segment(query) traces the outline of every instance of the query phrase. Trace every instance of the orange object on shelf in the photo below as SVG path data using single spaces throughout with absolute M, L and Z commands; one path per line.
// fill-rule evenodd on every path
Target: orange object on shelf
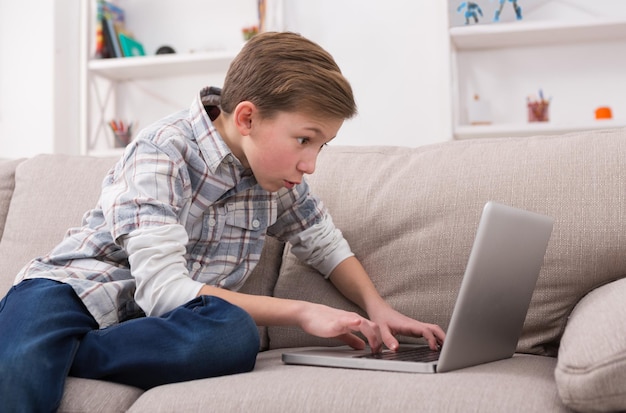
M 600 107 L 595 110 L 595 118 L 598 119 L 612 119 L 612 112 L 610 107 Z

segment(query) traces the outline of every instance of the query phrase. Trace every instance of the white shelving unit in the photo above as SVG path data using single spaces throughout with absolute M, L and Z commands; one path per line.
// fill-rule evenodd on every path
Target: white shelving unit
M 165 55 L 125 58 L 90 60 L 87 65 L 85 86 L 87 90 L 85 99 L 85 106 L 90 114 L 83 117 L 83 136 L 88 137 L 84 141 L 82 151 L 85 154 L 104 156 L 121 154 L 124 148 L 116 148 L 106 147 L 113 139 L 107 123 L 110 118 L 117 118 L 116 107 L 116 101 L 118 90 L 126 82 L 138 79 L 145 80 L 151 79 L 168 78 L 211 72 L 221 72 L 225 73 L 231 60 L 236 56 L 237 50 L 223 52 Z M 89 99 L 92 103 L 86 103 Z M 102 146 L 103 141 L 107 142 Z
M 154 6 L 151 2 L 133 0 L 119 1 L 119 5 L 126 10 L 127 26 L 131 31 L 138 30 L 143 38 L 152 43 L 163 42 L 167 39 L 176 38 L 176 30 L 184 39 L 178 43 L 189 43 L 189 39 L 229 39 L 228 46 L 195 51 L 182 51 L 174 54 L 148 55 L 144 56 L 102 59 L 93 58 L 93 44 L 96 1 L 92 0 L 81 2 L 81 33 L 85 33 L 81 47 L 81 153 L 96 156 L 120 155 L 124 149 L 115 147 L 115 140 L 108 124 L 111 119 L 130 119 L 139 121 L 141 127 L 153 120 L 140 119 L 143 111 L 160 99 L 168 102 L 160 103 L 171 111 L 183 109 L 190 103 L 194 93 L 204 86 L 221 84 L 230 63 L 243 45 L 243 37 L 239 38 L 241 28 L 249 25 L 251 15 L 256 17 L 255 1 L 239 0 L 225 6 L 215 1 L 198 0 L 193 4 L 200 15 L 205 14 L 200 8 L 208 8 L 229 14 L 221 26 L 209 28 L 192 23 L 181 28 L 171 23 L 171 13 L 179 10 L 186 10 L 192 0 L 186 0 L 185 4 L 173 1 Z M 185 95 L 179 99 L 169 99 L 174 92 Z M 224 25 L 228 25 L 228 33 L 217 37 L 215 33 L 225 31 Z M 180 91 L 179 82 L 186 82 L 185 94 Z M 158 24 L 159 18 L 166 20 L 169 24 Z M 160 119 L 154 110 L 149 115 Z
M 181 54 L 172 54 L 115 59 L 91 59 L 88 64 L 88 69 L 91 74 L 109 79 L 113 81 L 124 81 L 140 77 L 146 79 L 163 77 L 180 76 L 199 73 L 205 71 L 219 71 L 224 70 L 236 55 L 238 50 L 230 51 L 205 52 Z
M 541 21 L 523 21 L 481 24 L 453 27 L 449 30 L 451 49 L 453 104 L 453 134 L 455 139 L 490 137 L 527 136 L 626 126 L 626 91 L 622 77 L 626 67 L 626 19 L 613 20 L 596 16 L 572 21 L 549 20 Z M 550 104 L 550 121 L 529 123 L 526 118 L 526 97 L 540 89 L 554 97 Z M 471 125 L 468 118 L 467 105 L 475 94 L 491 103 L 492 123 L 487 125 Z M 593 108 L 605 105 L 613 107 L 613 120 L 595 120 Z

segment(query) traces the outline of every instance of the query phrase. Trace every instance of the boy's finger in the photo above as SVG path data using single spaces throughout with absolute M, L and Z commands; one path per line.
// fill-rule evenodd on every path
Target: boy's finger
M 364 349 L 366 345 L 364 341 L 358 337 L 353 334 L 349 333 L 345 334 L 343 334 L 337 337 L 339 339 L 354 349 L 358 350 L 362 350 Z
M 399 346 L 399 342 L 387 327 L 383 331 L 381 328 L 381 337 L 383 341 L 383 342 L 387 348 L 393 351 L 397 350 Z

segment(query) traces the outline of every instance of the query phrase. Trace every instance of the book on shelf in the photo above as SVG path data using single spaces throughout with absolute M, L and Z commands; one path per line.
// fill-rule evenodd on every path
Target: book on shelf
M 102 22 L 102 26 L 104 41 L 105 48 L 106 52 L 103 56 L 104 57 L 112 58 L 123 57 L 118 35 L 113 22 L 111 19 L 105 18 L 103 16 Z
M 132 34 L 125 28 L 125 14 L 124 9 L 109 1 L 103 0 L 98 0 L 97 18 L 96 27 L 96 57 L 101 58 L 117 58 L 131 56 L 144 55 L 142 44 L 134 39 Z

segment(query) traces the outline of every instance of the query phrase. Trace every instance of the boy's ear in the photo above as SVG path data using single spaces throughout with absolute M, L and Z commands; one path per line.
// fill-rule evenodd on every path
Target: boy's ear
M 255 114 L 256 110 L 256 106 L 252 102 L 246 101 L 241 101 L 236 107 L 233 114 L 233 117 L 235 125 L 242 136 L 246 136 L 249 135 L 252 128 L 253 115 Z

